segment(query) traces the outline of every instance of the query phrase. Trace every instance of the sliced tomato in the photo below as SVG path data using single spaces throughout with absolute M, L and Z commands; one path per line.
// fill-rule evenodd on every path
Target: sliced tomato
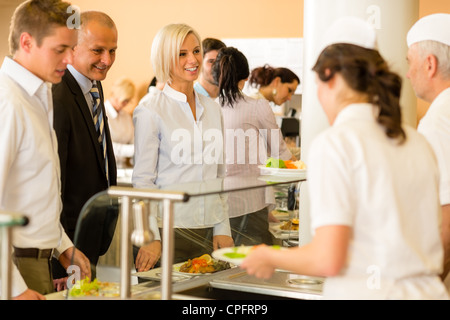
M 284 161 L 285 164 L 287 169 L 297 169 L 296 165 L 290 160 L 288 160 Z

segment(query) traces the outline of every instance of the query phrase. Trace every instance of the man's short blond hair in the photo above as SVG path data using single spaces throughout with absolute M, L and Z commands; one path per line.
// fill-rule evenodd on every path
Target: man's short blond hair
M 42 43 L 43 39 L 48 36 L 53 34 L 55 27 L 67 26 L 67 22 L 72 14 L 71 10 L 67 9 L 72 5 L 67 2 L 59 0 L 28 0 L 19 5 L 16 9 L 12 17 L 11 21 L 9 39 L 9 44 L 10 54 L 13 56 L 20 47 L 20 40 L 21 34 L 25 32 L 30 34 L 36 41 L 39 47 Z
M 112 29 L 115 29 L 116 27 L 115 23 L 111 17 L 105 13 L 100 11 L 83 11 L 80 16 L 81 23 L 81 27 L 82 29 L 84 24 L 85 25 L 89 24 L 91 21 L 95 21 L 102 25 Z
M 151 61 L 154 73 L 158 81 L 158 82 L 165 83 L 171 80 L 171 75 L 172 67 L 176 65 L 179 61 L 179 54 L 183 43 L 188 34 L 193 34 L 199 42 L 201 52 L 202 51 L 201 44 L 201 39 L 198 33 L 191 27 L 185 24 L 169 24 L 162 28 L 156 35 L 153 41 L 151 51 Z

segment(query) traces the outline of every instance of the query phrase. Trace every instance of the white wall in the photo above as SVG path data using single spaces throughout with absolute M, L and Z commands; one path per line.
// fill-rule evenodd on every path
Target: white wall
M 407 49 L 406 40 L 406 34 L 409 29 L 419 17 L 419 0 L 304 0 L 304 59 L 302 115 L 301 134 L 301 158 L 307 163 L 309 147 L 316 135 L 328 127 L 328 123 L 316 96 L 315 75 L 311 70 L 319 54 L 318 50 L 322 36 L 330 25 L 337 19 L 344 16 L 354 16 L 362 18 L 374 25 L 377 30 L 379 50 L 383 56 L 389 63 L 394 71 L 403 77 L 403 85 L 401 101 L 404 122 L 416 126 L 416 108 L 417 100 L 409 82 L 406 78 L 408 67 L 406 60 Z M 307 183 L 301 188 L 300 211 L 300 238 L 300 245 L 308 243 L 311 239 L 309 223 L 309 205 Z

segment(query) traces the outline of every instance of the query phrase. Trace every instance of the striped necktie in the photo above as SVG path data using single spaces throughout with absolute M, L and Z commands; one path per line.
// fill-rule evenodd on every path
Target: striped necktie
M 106 152 L 106 143 L 104 126 L 103 111 L 100 105 L 100 97 L 96 81 L 94 81 L 91 89 L 90 93 L 93 99 L 93 118 L 96 130 L 98 134 L 98 141 L 102 147 L 103 155 L 105 161 L 105 165 L 106 177 L 109 182 L 108 160 Z

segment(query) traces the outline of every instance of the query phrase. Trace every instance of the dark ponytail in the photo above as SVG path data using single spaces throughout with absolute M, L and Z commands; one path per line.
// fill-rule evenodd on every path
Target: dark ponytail
M 212 75 L 216 84 L 219 88 L 219 101 L 222 106 L 227 105 L 233 107 L 234 103 L 240 98 L 244 96 L 238 86 L 240 81 L 248 78 L 249 74 L 249 66 L 246 57 L 239 51 L 235 48 L 231 47 L 221 48 L 218 54 L 212 69 Z
M 400 96 L 402 84 L 401 77 L 390 70 L 386 62 L 382 57 L 377 50 L 372 50 L 349 44 L 335 44 L 326 48 L 319 57 L 313 69 L 318 75 L 321 80 L 326 82 L 332 78 L 334 74 L 339 72 L 350 87 L 356 91 L 367 94 L 369 102 L 379 106 L 379 113 L 377 121 L 380 125 L 384 127 L 386 135 L 390 138 L 397 139 L 401 145 L 406 139 L 406 135 L 402 127 L 402 119 L 400 103 Z

